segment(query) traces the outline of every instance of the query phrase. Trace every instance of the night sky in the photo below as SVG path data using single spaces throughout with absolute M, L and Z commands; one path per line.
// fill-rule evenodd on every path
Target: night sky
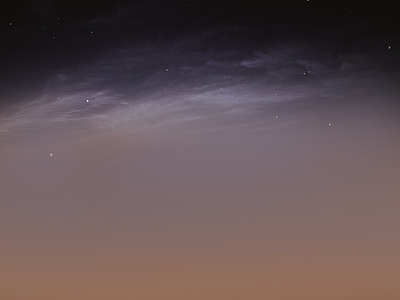
M 25 300 L 107 300 L 223 300 L 338 300 L 400 300 L 400 4 L 399 0 L 359 1 L 285 0 L 213 1 L 190 0 L 120 1 L 14 0 L 1 3 L 0 12 L 0 299 Z

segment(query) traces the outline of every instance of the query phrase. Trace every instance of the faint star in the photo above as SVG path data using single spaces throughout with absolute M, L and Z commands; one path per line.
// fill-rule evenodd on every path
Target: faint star
M 50 157 L 53 157 L 53 153 L 51 151 L 49 154 Z
M 330 124 L 329 122 L 328 126 L 332 126 L 331 122 Z
M 388 50 L 392 49 L 391 48 L 390 44 L 388 47 Z

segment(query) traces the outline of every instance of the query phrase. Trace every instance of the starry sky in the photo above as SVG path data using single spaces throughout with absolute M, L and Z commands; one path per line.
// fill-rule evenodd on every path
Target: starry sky
M 29 300 L 144 299 L 149 300 L 252 299 L 302 300 L 371 299 L 393 300 L 400 298 L 400 220 L 400 86 L 400 2 L 396 0 L 365 1 L 275 0 L 224 1 L 178 0 L 97 0 L 16 0 L 2 3 L 0 14 L 0 299 Z

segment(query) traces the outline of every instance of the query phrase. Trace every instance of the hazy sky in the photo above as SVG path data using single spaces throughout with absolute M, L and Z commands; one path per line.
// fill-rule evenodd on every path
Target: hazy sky
M 0 12 L 0 299 L 30 300 L 143 299 L 149 300 L 204 299 L 275 299 L 279 300 L 346 299 L 394 300 L 400 298 L 400 222 L 398 216 L 400 208 L 400 40 L 399 1 L 290 1 L 43 1 L 12 1 Z

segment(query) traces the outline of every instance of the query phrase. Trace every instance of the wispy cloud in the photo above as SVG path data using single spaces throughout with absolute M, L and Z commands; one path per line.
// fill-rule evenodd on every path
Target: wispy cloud
M 201 39 L 209 39 L 212 32 L 207 36 L 167 43 L 159 42 L 132 47 L 108 53 L 91 65 L 69 70 L 58 70 L 49 80 L 40 97 L 36 99 L 28 99 L 23 103 L 10 107 L 2 113 L 0 123 L 1 132 L 11 134 L 20 130 L 40 129 L 57 124 L 67 124 L 71 122 L 83 122 L 87 125 L 100 130 L 116 130 L 124 128 L 133 128 L 137 130 L 221 115 L 250 114 L 256 112 L 272 103 L 283 103 L 321 97 L 338 97 L 342 94 L 352 93 L 355 83 L 367 82 L 378 78 L 376 71 L 365 68 L 365 62 L 369 60 L 368 54 L 323 52 L 314 49 L 315 44 L 301 45 L 286 43 L 261 49 L 256 49 L 252 52 L 236 50 L 196 52 L 188 50 L 206 42 Z

